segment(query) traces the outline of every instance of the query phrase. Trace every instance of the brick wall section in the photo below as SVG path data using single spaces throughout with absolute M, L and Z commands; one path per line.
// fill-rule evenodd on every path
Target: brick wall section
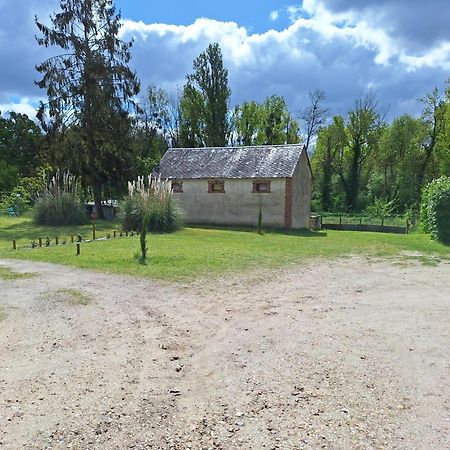
M 285 189 L 285 205 L 284 220 L 284 224 L 285 228 L 291 228 L 292 226 L 292 213 L 293 201 L 293 197 L 292 178 L 286 178 Z

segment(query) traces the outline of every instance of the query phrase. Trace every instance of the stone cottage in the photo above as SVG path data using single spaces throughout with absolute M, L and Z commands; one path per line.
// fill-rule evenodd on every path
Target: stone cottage
M 162 178 L 171 180 L 174 196 L 184 211 L 186 223 L 238 225 L 247 225 L 256 226 L 261 208 L 263 226 L 290 228 L 309 228 L 311 193 L 311 171 L 308 156 L 302 145 L 274 145 L 265 146 L 194 148 L 170 148 L 163 157 L 158 170 Z

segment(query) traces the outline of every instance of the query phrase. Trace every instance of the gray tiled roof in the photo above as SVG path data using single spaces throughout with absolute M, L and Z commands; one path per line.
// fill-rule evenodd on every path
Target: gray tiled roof
M 160 162 L 159 172 L 162 178 L 187 179 L 212 178 L 283 178 L 292 176 L 303 149 L 303 145 L 278 145 L 274 146 L 223 147 L 189 148 L 172 148 L 167 151 Z

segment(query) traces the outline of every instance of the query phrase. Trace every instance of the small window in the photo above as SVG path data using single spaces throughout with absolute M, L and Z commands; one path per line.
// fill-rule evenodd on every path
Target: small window
M 208 182 L 208 192 L 211 193 L 225 193 L 224 186 L 224 181 L 213 180 Z
M 253 193 L 269 193 L 271 192 L 270 185 L 270 180 L 256 180 L 254 181 L 253 182 Z
M 172 181 L 172 189 L 173 193 L 182 193 L 183 191 L 183 185 L 182 181 Z

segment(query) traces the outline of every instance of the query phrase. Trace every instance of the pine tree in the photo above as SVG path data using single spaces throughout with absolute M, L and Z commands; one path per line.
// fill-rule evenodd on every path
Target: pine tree
M 59 55 L 51 57 L 35 68 L 43 76 L 36 84 L 47 92 L 48 103 L 41 103 L 38 113 L 38 118 L 44 128 L 52 137 L 60 142 L 64 140 L 68 133 L 77 136 L 76 152 L 66 152 L 67 166 L 81 175 L 85 186 L 92 188 L 98 213 L 102 216 L 101 203 L 103 187 L 111 181 L 119 181 L 131 167 L 130 161 L 126 159 L 127 137 L 130 130 L 131 121 L 129 113 L 136 106 L 133 99 L 139 93 L 140 85 L 136 75 L 128 66 L 131 57 L 130 50 L 132 42 L 123 42 L 118 38 L 121 25 L 121 15 L 117 13 L 112 0 L 60 0 L 60 12 L 51 15 L 51 28 L 36 20 L 36 24 L 43 37 L 36 38 L 39 45 L 47 47 L 59 47 L 62 51 Z

